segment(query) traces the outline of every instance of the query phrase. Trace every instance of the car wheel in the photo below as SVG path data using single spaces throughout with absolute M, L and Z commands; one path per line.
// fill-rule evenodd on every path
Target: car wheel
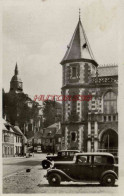
M 59 186 L 61 181 L 61 179 L 60 175 L 56 174 L 50 174 L 48 178 L 48 181 L 51 186 Z
M 107 175 L 103 176 L 101 183 L 103 186 L 113 186 L 115 183 L 115 176 L 112 174 L 105 174 Z
M 49 163 L 45 161 L 45 162 L 42 163 L 42 165 L 43 169 L 47 169 L 51 166 L 50 165 Z

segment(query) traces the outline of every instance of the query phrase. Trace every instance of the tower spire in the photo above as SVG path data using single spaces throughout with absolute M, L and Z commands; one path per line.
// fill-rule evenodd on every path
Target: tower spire
M 19 74 L 17 62 L 16 63 L 14 73 L 14 75 L 11 80 L 10 83 L 10 91 L 13 92 L 14 92 L 18 93 L 23 92 L 22 83 L 22 81 L 20 77 L 19 78 Z
M 81 9 L 79 7 L 79 20 L 80 22 L 81 13 Z
M 19 73 L 17 63 L 16 61 L 15 71 L 15 75 L 18 75 Z
M 85 59 L 95 60 L 94 56 L 89 43 L 85 32 L 81 21 L 81 12 L 79 8 L 79 20 L 73 35 L 71 40 L 69 44 L 66 52 L 64 57 L 61 62 L 61 64 L 66 61 L 70 60 Z

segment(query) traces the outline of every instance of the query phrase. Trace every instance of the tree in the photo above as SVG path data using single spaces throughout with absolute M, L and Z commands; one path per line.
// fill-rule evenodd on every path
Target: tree
M 13 126 L 17 122 L 22 131 L 23 131 L 25 123 L 30 121 L 30 119 L 33 119 L 35 121 L 39 115 L 39 104 L 36 102 L 30 99 L 26 94 L 22 93 L 15 94 L 9 93 L 5 93 L 3 97 L 3 114 L 6 115 L 7 115 L 7 119 Z M 30 107 L 28 106 L 28 102 L 30 102 L 32 106 Z
M 52 123 L 53 125 L 56 121 L 56 106 L 55 108 L 56 102 L 55 101 L 47 100 L 48 101 L 44 101 L 43 106 L 43 112 L 44 124 L 44 128 L 45 128 L 51 125 Z

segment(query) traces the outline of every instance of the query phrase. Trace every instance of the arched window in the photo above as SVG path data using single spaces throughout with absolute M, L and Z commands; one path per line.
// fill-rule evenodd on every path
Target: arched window
M 104 106 L 104 113 L 109 114 L 117 113 L 117 97 L 115 93 L 113 92 L 107 92 L 104 97 L 104 104 L 103 102 Z
M 71 140 L 74 141 L 76 140 L 76 134 L 77 133 L 73 132 L 71 134 Z

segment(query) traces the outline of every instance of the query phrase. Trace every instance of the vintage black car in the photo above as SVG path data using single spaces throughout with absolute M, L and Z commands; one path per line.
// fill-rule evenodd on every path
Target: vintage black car
M 58 152 L 57 155 L 52 155 L 54 156 L 49 155 L 45 157 L 47 158 L 41 162 L 41 164 L 44 170 L 45 169 L 46 169 L 50 167 L 52 161 L 72 161 L 75 153 L 79 153 L 81 151 L 77 150 L 62 150 Z
M 47 175 L 45 176 L 51 186 L 56 186 L 60 185 L 60 183 L 64 181 L 83 182 L 93 182 L 98 181 L 101 185 L 108 186 L 112 186 L 115 184 L 115 180 L 118 179 L 118 166 L 115 164 L 114 157 L 112 154 L 108 153 L 78 153 L 76 154 L 75 155 L 73 161 L 67 162 L 55 162 L 47 171 Z

